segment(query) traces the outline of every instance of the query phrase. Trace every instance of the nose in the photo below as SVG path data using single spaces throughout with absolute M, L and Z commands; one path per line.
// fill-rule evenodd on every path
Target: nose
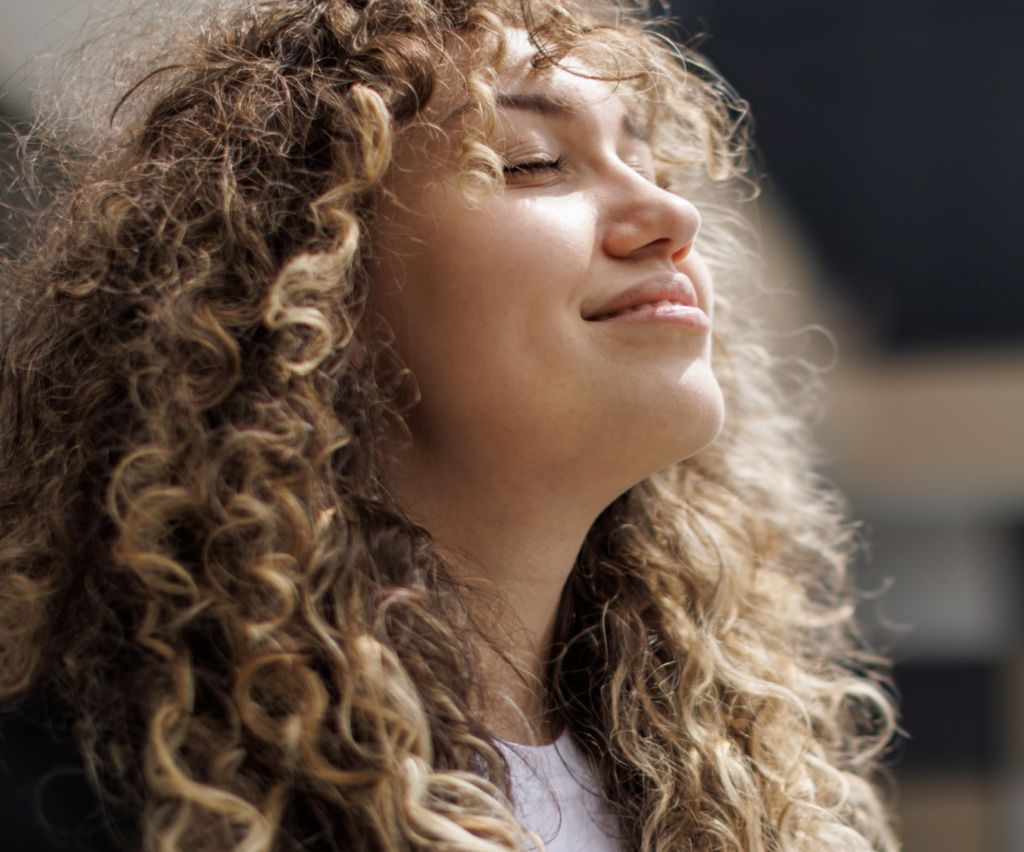
M 700 227 L 701 217 L 696 207 L 689 201 L 655 184 L 632 169 L 628 169 L 630 174 L 609 188 L 608 213 L 603 239 L 605 252 L 615 258 L 670 260 L 674 265 L 682 262 L 691 250 Z

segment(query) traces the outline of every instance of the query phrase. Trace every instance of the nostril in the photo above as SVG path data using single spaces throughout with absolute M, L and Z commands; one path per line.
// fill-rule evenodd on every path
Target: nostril
M 694 242 L 692 241 L 677 251 L 672 256 L 672 262 L 677 265 L 685 260 L 693 248 Z

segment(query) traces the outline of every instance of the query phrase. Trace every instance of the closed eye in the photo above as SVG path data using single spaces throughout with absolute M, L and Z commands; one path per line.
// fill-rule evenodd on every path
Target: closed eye
M 567 155 L 561 155 L 556 160 L 540 159 L 505 165 L 503 170 L 507 180 L 525 176 L 533 176 L 543 172 L 560 172 L 564 171 Z

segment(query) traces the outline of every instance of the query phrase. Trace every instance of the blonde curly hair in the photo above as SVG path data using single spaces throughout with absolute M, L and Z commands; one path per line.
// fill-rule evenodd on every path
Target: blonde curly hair
M 3 266 L 10 287 L 0 380 L 0 695 L 10 706 L 32 689 L 54 689 L 73 709 L 90 779 L 113 812 L 130 815 L 124 843 L 147 850 L 443 850 L 475 852 L 521 849 L 527 839 L 512 810 L 507 770 L 493 737 L 478 721 L 474 647 L 465 600 L 425 530 L 411 523 L 389 495 L 382 462 L 387 436 L 405 412 L 404 374 L 394 355 L 368 332 L 366 248 L 387 171 L 452 59 L 453 42 L 475 33 L 477 48 L 460 67 L 480 116 L 494 115 L 494 79 L 510 28 L 527 29 L 539 68 L 578 54 L 642 102 L 662 185 L 698 201 L 704 218 L 700 247 L 717 279 L 715 365 L 728 405 L 725 429 L 712 447 L 634 486 L 594 522 L 564 592 L 545 681 L 548 712 L 589 757 L 630 849 L 638 852 L 896 849 L 872 774 L 894 725 L 881 663 L 855 639 L 846 573 L 852 539 L 838 500 L 815 480 L 800 420 L 787 413 L 756 325 L 741 309 L 752 278 L 741 226 L 728 201 L 745 166 L 746 124 L 741 103 L 700 57 L 661 38 L 628 9 L 528 0 L 266 0 L 212 17 L 171 63 L 145 74 L 113 110 L 120 131 L 80 144 L 60 138 L 51 149 L 63 175 L 57 199 L 40 217 L 34 243 Z M 502 174 L 483 120 L 462 147 L 466 192 L 493 192 Z

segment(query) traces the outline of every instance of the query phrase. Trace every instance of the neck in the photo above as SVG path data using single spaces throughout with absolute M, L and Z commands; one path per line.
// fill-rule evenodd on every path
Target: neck
M 580 488 L 558 489 L 550 482 L 471 479 L 463 469 L 453 476 L 419 469 L 392 478 L 399 502 L 412 518 L 429 530 L 467 595 L 470 612 L 484 637 L 480 644 L 483 707 L 478 708 L 483 723 L 497 736 L 513 742 L 541 744 L 551 741 L 544 714 L 543 669 L 554 637 L 555 623 L 562 591 L 589 528 L 604 505 L 580 504 Z

